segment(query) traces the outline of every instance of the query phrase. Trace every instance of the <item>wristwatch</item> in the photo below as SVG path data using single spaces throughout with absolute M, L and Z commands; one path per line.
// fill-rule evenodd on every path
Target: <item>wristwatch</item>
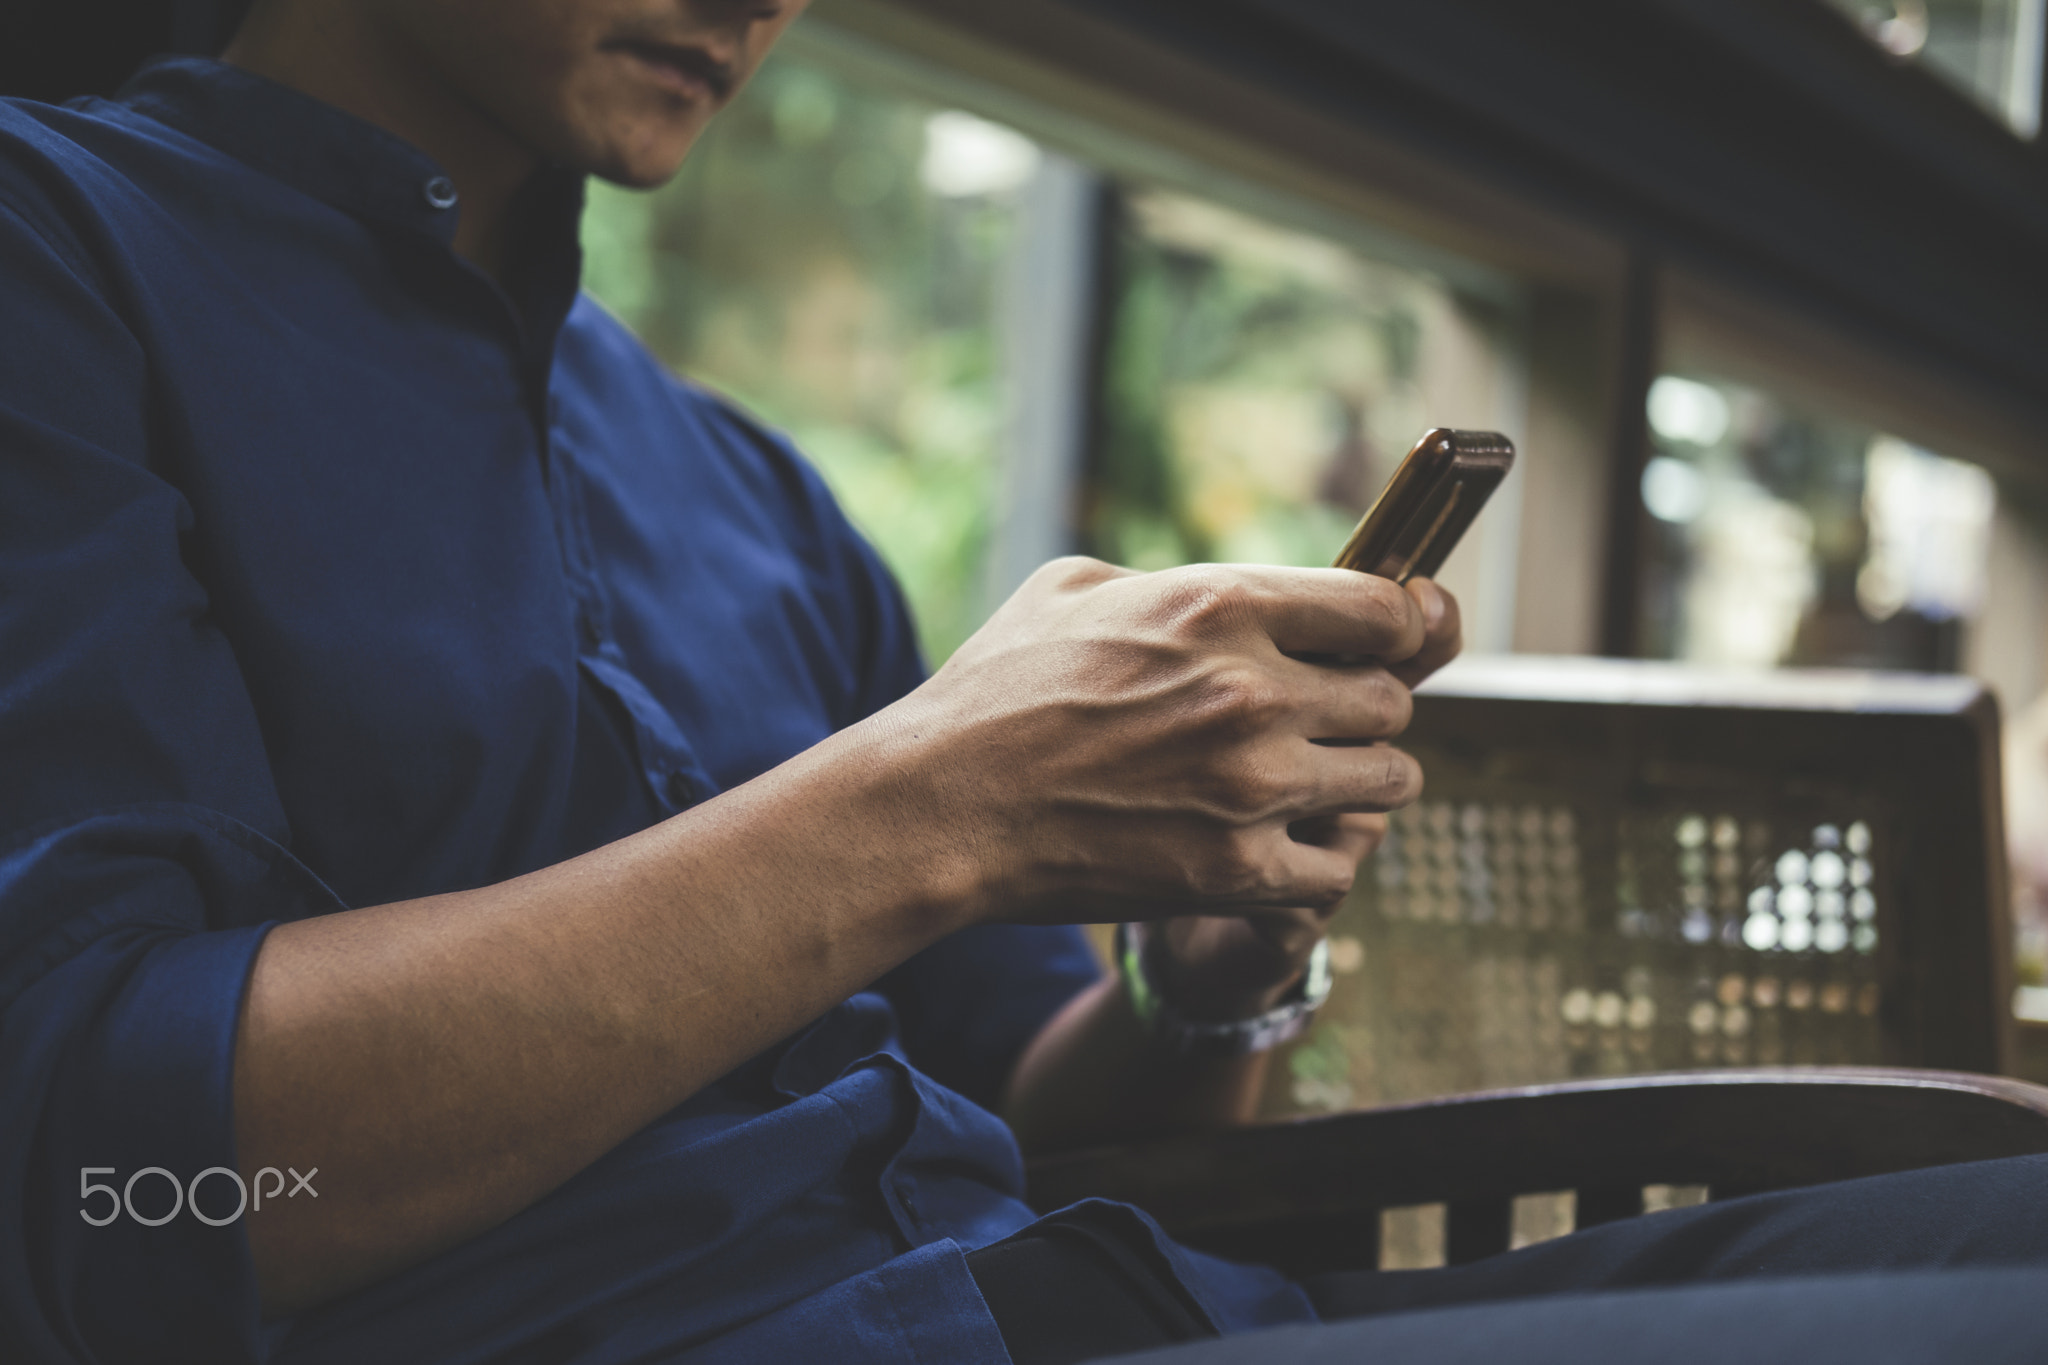
M 1268 1050 L 1301 1034 L 1329 995 L 1332 982 L 1327 938 L 1317 943 L 1296 986 L 1272 1010 L 1245 1020 L 1216 1022 L 1190 1020 L 1176 1009 L 1161 988 L 1147 961 L 1151 932 L 1145 924 L 1128 922 L 1117 925 L 1112 948 L 1119 973 L 1138 1019 L 1157 1038 L 1181 1054 L 1211 1057 L 1244 1056 Z

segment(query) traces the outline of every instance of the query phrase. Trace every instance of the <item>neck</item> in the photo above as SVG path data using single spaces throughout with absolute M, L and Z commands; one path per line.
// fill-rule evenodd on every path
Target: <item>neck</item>
M 381 127 L 416 146 L 439 163 L 455 184 L 461 201 L 454 249 L 494 276 L 501 273 L 510 255 L 509 205 L 520 187 L 538 167 L 538 160 L 507 129 L 438 76 L 425 56 L 398 36 L 381 30 L 364 6 L 309 0 L 298 4 L 258 4 L 222 57 L 228 63 L 294 88 Z

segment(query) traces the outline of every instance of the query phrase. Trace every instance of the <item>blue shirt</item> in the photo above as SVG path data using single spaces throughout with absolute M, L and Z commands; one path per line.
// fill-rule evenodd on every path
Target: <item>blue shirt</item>
M 953 1361 L 1005 1358 L 962 1254 L 1024 1226 L 1019 1156 L 1007 1128 L 984 1107 L 1037 1027 L 1097 973 L 1072 930 L 992 926 L 958 934 L 693 1098 L 499 1229 L 296 1320 L 261 1325 L 231 1179 L 215 1175 L 192 1209 L 150 1227 L 170 1203 L 168 1177 L 150 1173 L 131 1187 L 132 1211 L 85 1184 L 125 1187 L 145 1167 L 187 1183 L 211 1167 L 234 1167 L 229 1074 L 235 1021 L 253 955 L 274 922 L 500 881 L 629 834 L 774 765 L 914 688 L 922 676 L 902 599 L 810 467 L 744 414 L 669 377 L 614 320 L 576 293 L 580 183 L 543 175 L 521 206 L 518 263 L 502 288 L 452 252 L 454 208 L 430 159 L 332 107 L 210 61 L 170 60 L 147 70 L 115 99 L 65 107 L 0 102 L 0 1358 L 10 1360 Z M 1309 1316 L 1301 1294 L 1274 1275 L 1185 1252 L 1128 1213 L 1214 1319 L 1226 1329 Z

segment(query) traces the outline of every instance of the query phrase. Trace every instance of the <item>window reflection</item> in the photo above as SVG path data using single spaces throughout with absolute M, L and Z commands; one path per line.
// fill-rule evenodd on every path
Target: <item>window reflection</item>
M 1128 196 L 1118 239 L 1101 458 L 1088 526 L 1096 553 L 1145 569 L 1201 560 L 1324 565 L 1417 435 L 1431 425 L 1492 425 L 1470 414 L 1487 412 L 1500 320 L 1425 273 L 1378 261 L 1329 240 L 1281 227 L 1184 194 L 1144 189 Z
M 1757 390 L 1696 376 L 1665 375 L 1651 387 L 1648 411 L 1656 448 L 1641 477 L 1641 497 L 1653 526 L 1646 543 L 1640 636 L 1646 656 L 1759 667 L 1787 664 L 1947 670 L 1956 667 L 1962 624 L 1977 613 L 1983 596 L 1995 492 L 1983 469 L 1928 452 L 1883 434 L 1791 406 Z

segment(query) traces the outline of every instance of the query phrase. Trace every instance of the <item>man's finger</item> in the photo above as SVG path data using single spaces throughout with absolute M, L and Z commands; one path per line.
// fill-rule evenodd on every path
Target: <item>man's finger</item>
M 1454 596 L 1429 579 L 1412 579 L 1406 586 L 1407 593 L 1415 602 L 1425 624 L 1424 641 L 1415 655 L 1389 666 L 1393 675 L 1410 687 L 1415 686 L 1456 657 L 1462 646 L 1461 612 Z
M 1282 659 L 1281 675 L 1291 692 L 1295 704 L 1294 730 L 1304 738 L 1317 741 L 1373 741 L 1394 737 L 1405 729 L 1412 715 L 1412 697 L 1408 688 L 1392 671 L 1377 665 L 1320 664 Z
M 1346 850 L 1320 847 L 1290 839 L 1283 825 L 1275 823 L 1245 832 L 1222 846 L 1213 846 L 1209 866 L 1191 870 L 1192 883 L 1155 898 L 1123 899 L 1118 906 L 1118 918 L 1161 919 L 1187 915 L 1242 918 L 1263 913 L 1306 910 L 1313 914 L 1325 913 L 1345 897 L 1357 875 L 1358 859 Z
M 1353 813 L 1381 813 L 1410 805 L 1422 793 L 1423 777 L 1421 767 L 1411 756 L 1384 743 L 1364 746 L 1309 745 L 1305 784 L 1295 800 L 1289 823 L 1319 816 L 1335 816 Z
M 1390 661 L 1409 659 L 1425 642 L 1421 606 L 1392 581 L 1347 570 L 1248 565 L 1201 565 L 1157 574 L 1160 612 L 1227 629 L 1255 623 L 1281 653 Z
M 1375 852 L 1384 839 L 1386 828 L 1385 814 L 1352 812 L 1335 815 L 1317 816 L 1290 823 L 1289 836 L 1298 842 L 1309 843 L 1343 853 L 1361 862 Z
M 1240 908 L 1245 911 L 1294 910 L 1305 908 L 1322 911 L 1335 906 L 1348 894 L 1357 874 L 1358 860 L 1339 850 L 1298 843 L 1279 831 L 1274 847 L 1275 878 L 1267 893 L 1238 907 L 1218 907 L 1218 912 Z

